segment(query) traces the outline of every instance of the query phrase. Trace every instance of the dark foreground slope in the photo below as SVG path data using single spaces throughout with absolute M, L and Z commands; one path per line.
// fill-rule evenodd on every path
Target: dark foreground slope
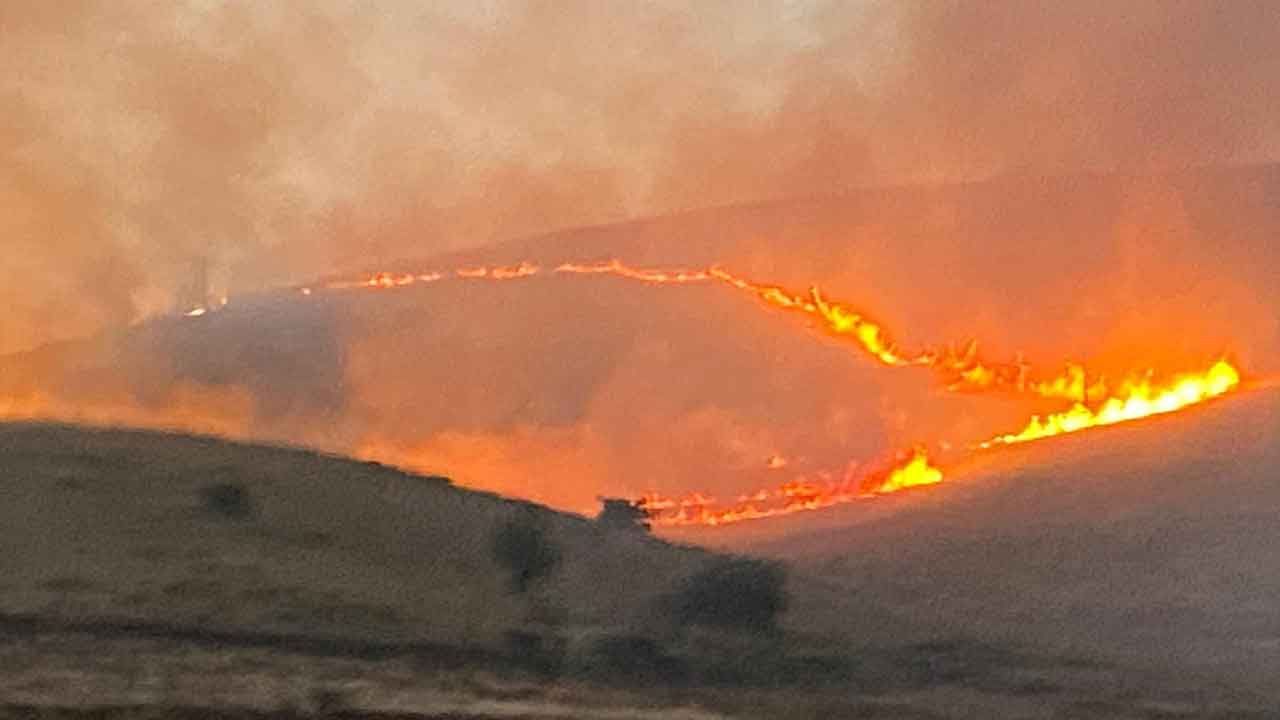
M 1280 667 L 1280 468 L 1280 392 L 1256 390 L 1181 414 L 990 453 L 953 472 L 949 482 L 931 489 L 832 513 L 820 533 L 799 519 L 773 527 L 773 538 L 756 549 L 787 558 L 926 633 L 962 633 L 995 642 L 1012 642 L 1094 656 L 1121 658 L 1176 676 L 1208 675 L 1280 696 L 1275 668 Z M 825 618 L 833 627 L 848 623 L 846 618 Z
M 715 557 L 629 533 L 605 532 L 591 522 L 378 466 L 298 451 L 144 432 L 88 431 L 62 426 L 0 425 L 3 581 L 0 585 L 0 696 L 15 704 L 0 709 L 16 717 L 85 717 L 89 707 L 112 706 L 95 717 L 151 717 L 167 708 L 173 715 L 255 717 L 265 709 L 315 715 L 344 706 L 387 717 L 709 718 L 1266 717 L 1266 700 L 1233 687 L 1080 648 L 1072 651 L 1022 635 L 1006 638 L 983 624 L 941 621 L 931 610 L 941 599 L 902 601 L 913 558 L 893 567 L 814 560 L 809 574 L 793 573 L 786 589 L 791 601 L 778 631 L 728 632 L 668 627 L 666 595 Z M 515 594 L 489 548 L 498 523 L 520 512 L 537 513 L 563 558 L 545 585 L 526 597 Z M 532 646 L 511 643 L 509 632 L 537 630 L 572 647 L 567 666 L 545 667 Z M 241 488 L 241 501 L 207 492 L 220 486 Z M 814 548 L 798 541 L 785 553 L 809 556 Z M 875 554 L 849 540 L 868 564 Z
M 0 482 L 3 486 L 0 557 L 5 558 L 0 613 L 75 621 L 146 622 L 213 633 L 323 636 L 369 646 L 420 643 L 497 648 L 505 631 L 523 628 L 528 616 L 527 599 L 512 593 L 508 577 L 491 550 L 498 524 L 520 512 L 536 514 L 564 558 L 542 591 L 547 603 L 564 609 L 574 627 L 608 627 L 632 616 L 705 557 L 704 553 L 676 548 L 637 534 L 603 532 L 590 521 L 490 495 L 457 489 L 446 479 L 410 475 L 384 467 L 305 452 L 146 432 L 88 431 L 61 426 L 0 425 Z M 226 496 L 228 487 L 239 488 L 244 502 Z

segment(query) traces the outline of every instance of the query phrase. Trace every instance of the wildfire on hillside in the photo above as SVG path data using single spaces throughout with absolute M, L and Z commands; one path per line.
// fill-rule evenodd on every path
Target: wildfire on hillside
M 1024 429 L 1019 432 L 999 436 L 983 444 L 984 447 L 1000 444 L 1022 443 L 1087 429 L 1140 419 L 1154 415 L 1174 412 L 1224 394 L 1239 386 L 1240 373 L 1229 361 L 1221 360 L 1204 372 L 1183 374 L 1164 384 L 1155 383 L 1148 377 L 1129 378 L 1120 384 L 1115 394 L 1107 396 L 1095 408 L 1078 402 L 1068 410 L 1044 416 L 1033 416 Z
M 880 364 L 891 367 L 923 367 L 935 370 L 949 391 L 976 392 L 998 390 L 1032 394 L 1043 398 L 1072 400 L 1101 404 L 1118 395 L 1131 395 L 1135 382 L 1133 378 L 1152 374 L 1148 369 L 1121 381 L 1114 390 L 1104 376 L 1089 377 L 1081 364 L 1069 361 L 1062 364 L 1063 369 L 1055 374 L 1040 373 L 1020 357 L 1006 362 L 981 357 L 978 343 L 972 340 L 958 346 L 930 347 L 910 351 L 900 348 L 881 325 L 849 304 L 829 299 L 816 285 L 803 292 L 790 291 L 775 284 L 750 280 L 716 265 L 705 268 L 640 268 L 613 259 L 589 263 L 566 263 L 547 269 L 528 261 L 506 266 L 476 267 L 408 273 L 377 272 L 357 279 L 334 280 L 324 285 L 329 290 L 370 289 L 391 289 L 440 281 L 447 278 L 501 280 L 521 279 L 544 274 L 595 275 L 616 277 L 652 285 L 683 285 L 699 283 L 719 283 L 755 296 L 768 307 L 799 313 L 813 320 L 819 329 L 838 339 L 848 341 Z
M 654 493 L 643 496 L 639 501 L 640 506 L 649 513 L 652 523 L 661 526 L 717 526 L 822 509 L 922 486 L 940 483 L 944 477 L 942 471 L 932 465 L 925 449 L 917 447 L 899 457 L 887 468 L 865 475 L 859 474 L 857 467 L 850 467 L 840 479 L 834 479 L 825 473 L 813 480 L 798 478 L 775 487 L 740 496 L 731 502 L 722 502 L 709 494 L 696 491 L 675 499 Z
M 973 449 L 1021 443 L 1176 411 L 1228 393 L 1240 385 L 1240 371 L 1224 358 L 1202 372 L 1176 374 L 1167 382 L 1157 382 L 1154 369 L 1135 373 L 1113 383 L 1103 376 L 1090 377 L 1080 363 L 1066 362 L 1060 374 L 1043 376 L 1020 358 L 1005 363 L 981 358 L 976 341 L 943 349 L 903 350 L 882 326 L 850 305 L 829 299 L 817 286 L 798 293 L 774 284 L 749 280 L 716 265 L 705 268 L 643 268 L 614 259 L 587 263 L 566 263 L 547 269 L 533 263 L 413 273 L 375 273 L 359 279 L 334 281 L 325 286 L 331 290 L 399 288 L 451 278 L 466 280 L 517 280 L 541 274 L 609 276 L 656 286 L 718 283 L 754 296 L 766 307 L 806 316 L 827 335 L 849 342 L 881 366 L 933 369 L 949 392 L 1005 391 L 1072 403 L 1067 409 L 1046 415 L 1033 415 L 1021 431 L 998 435 L 975 445 Z M 811 511 L 943 481 L 943 473 L 932 464 L 923 446 L 900 455 L 888 470 L 862 475 L 847 471 L 839 480 L 821 473 L 816 480 L 796 479 L 722 503 L 706 491 L 693 491 L 674 499 L 650 492 L 639 500 L 658 525 L 721 525 Z
M 976 341 L 944 349 L 908 350 L 890 340 L 890 333 L 852 305 L 833 300 L 817 287 L 799 293 L 774 284 L 750 280 L 717 266 L 702 268 L 637 268 L 616 260 L 563 264 L 547 268 L 530 262 L 405 273 L 382 272 L 297 289 L 303 298 L 312 299 L 325 292 L 365 290 L 380 291 L 451 280 L 462 282 L 517 281 L 536 276 L 605 276 L 655 286 L 703 284 L 724 286 L 753 297 L 763 309 L 797 315 L 827 336 L 849 343 L 878 367 L 932 370 L 945 392 L 990 393 L 1013 402 L 1063 403 L 1062 410 L 1028 416 L 1021 429 L 992 436 L 968 446 L 967 452 L 1032 441 L 1181 410 L 1233 391 L 1241 384 L 1241 371 L 1225 358 L 1198 372 L 1171 373 L 1142 370 L 1114 381 L 1100 374 L 1088 375 L 1082 364 L 1066 362 L 1058 374 L 1041 374 L 1020 358 L 1005 363 L 981 358 Z M 933 460 L 942 454 L 949 462 L 956 454 L 949 442 L 917 445 L 882 462 L 835 472 L 796 467 L 780 454 L 767 458 L 766 469 L 790 478 L 766 489 L 723 500 L 706 490 L 692 490 L 673 497 L 648 492 L 640 500 L 658 525 L 714 526 L 812 511 L 942 482 L 944 475 Z M 135 407 L 122 397 L 100 407 L 78 407 L 64 399 L 53 401 L 38 394 L 0 401 L 0 417 L 19 419 L 55 419 L 96 424 L 122 424 L 242 437 L 251 436 L 253 398 L 244 393 L 228 395 L 202 390 L 199 384 L 181 387 L 163 402 Z M 376 438 L 364 438 L 355 453 L 361 457 L 419 468 L 424 464 L 414 452 Z

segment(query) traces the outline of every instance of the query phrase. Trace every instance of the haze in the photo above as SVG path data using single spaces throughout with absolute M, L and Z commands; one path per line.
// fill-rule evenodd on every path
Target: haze
M 79 717 L 655 718 L 1272 717 L 1277 715 L 1280 411 L 1280 4 L 1270 0 L 487 1 L 21 0 L 0 3 L 0 490 L 0 715 Z
M 121 325 L 171 308 L 199 259 L 208 259 L 215 287 L 238 293 L 554 229 L 754 200 L 828 194 L 882 182 L 975 180 L 1010 172 L 1036 174 L 1096 170 L 1132 172 L 1279 158 L 1280 70 L 1272 45 L 1280 30 L 1280 14 L 1271 2 L 1135 2 L 1017 3 L 887 2 L 671 3 L 394 3 L 312 2 L 303 7 L 247 2 L 120 3 L 88 0 L 66 3 L 7 3 L 0 10 L 0 155 L 0 234 L 5 244 L 0 351 L 20 350 Z M 1022 238 L 986 236 L 983 246 L 1021 242 Z

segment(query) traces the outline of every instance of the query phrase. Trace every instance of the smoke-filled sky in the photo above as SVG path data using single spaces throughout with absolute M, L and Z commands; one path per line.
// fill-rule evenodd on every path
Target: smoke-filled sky
M 1280 161 L 1280 6 L 1270 0 L 1078 2 L 357 2 L 125 2 L 0 2 L 0 303 L 0 353 L 45 347 L 0 359 L 0 414 L 167 427 L 318 447 L 447 474 L 459 482 L 589 512 L 598 495 L 707 490 L 729 498 L 796 477 L 863 472 L 914 442 L 958 448 L 1021 428 L 1032 413 L 1062 409 L 1027 397 L 954 394 L 920 368 L 885 369 L 791 316 L 722 286 L 653 287 L 612 278 L 547 275 L 509 282 L 451 281 L 398 291 L 251 292 L 366 269 L 448 270 L 456 265 L 621 260 L 639 267 L 720 265 L 742 276 L 802 292 L 812 282 L 882 325 L 908 350 L 979 340 L 985 358 L 1026 361 L 1051 377 L 1069 360 L 1084 362 L 1093 376 L 1202 370 L 1225 353 L 1252 377 L 1280 371 L 1274 269 L 1280 258 L 1280 166 L 1220 167 Z M 168 317 L 79 343 L 45 344 L 124 326 L 184 302 L 202 260 L 232 304 L 201 319 Z
M 1280 7 L 1269 0 L 1088 0 L 1066 3 L 972 2 L 381 2 L 147 2 L 21 0 L 0 4 L 0 303 L 0 351 L 11 351 L 120 324 L 169 306 L 199 257 L 209 257 L 215 283 L 243 291 L 403 256 L 421 256 L 559 228 L 720 204 L 826 193 L 877 182 L 967 180 L 1002 173 L 1113 169 L 1125 171 L 1280 158 Z

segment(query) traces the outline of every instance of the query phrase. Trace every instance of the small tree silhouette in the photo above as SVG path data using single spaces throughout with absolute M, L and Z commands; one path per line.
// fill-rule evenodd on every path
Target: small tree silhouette
M 597 522 L 606 529 L 616 530 L 648 532 L 650 528 L 650 512 L 639 503 L 631 500 L 614 498 L 601 498 L 602 508 L 597 518 Z
M 717 561 L 689 578 L 671 600 L 674 617 L 683 625 L 696 625 L 721 629 L 766 632 L 776 629 L 777 618 L 786 607 L 787 599 L 785 592 L 786 572 L 780 564 L 749 558 L 725 558 Z
M 253 514 L 253 505 L 248 492 L 242 485 L 235 483 L 217 483 L 201 489 L 200 494 L 203 506 L 208 512 L 225 518 L 236 519 L 245 519 Z
M 560 553 L 547 537 L 544 524 L 532 509 L 523 509 L 513 517 L 502 523 L 497 529 L 493 538 L 493 551 L 495 559 L 509 572 L 512 591 L 518 594 L 525 594 L 532 585 L 550 574 L 560 562 Z

